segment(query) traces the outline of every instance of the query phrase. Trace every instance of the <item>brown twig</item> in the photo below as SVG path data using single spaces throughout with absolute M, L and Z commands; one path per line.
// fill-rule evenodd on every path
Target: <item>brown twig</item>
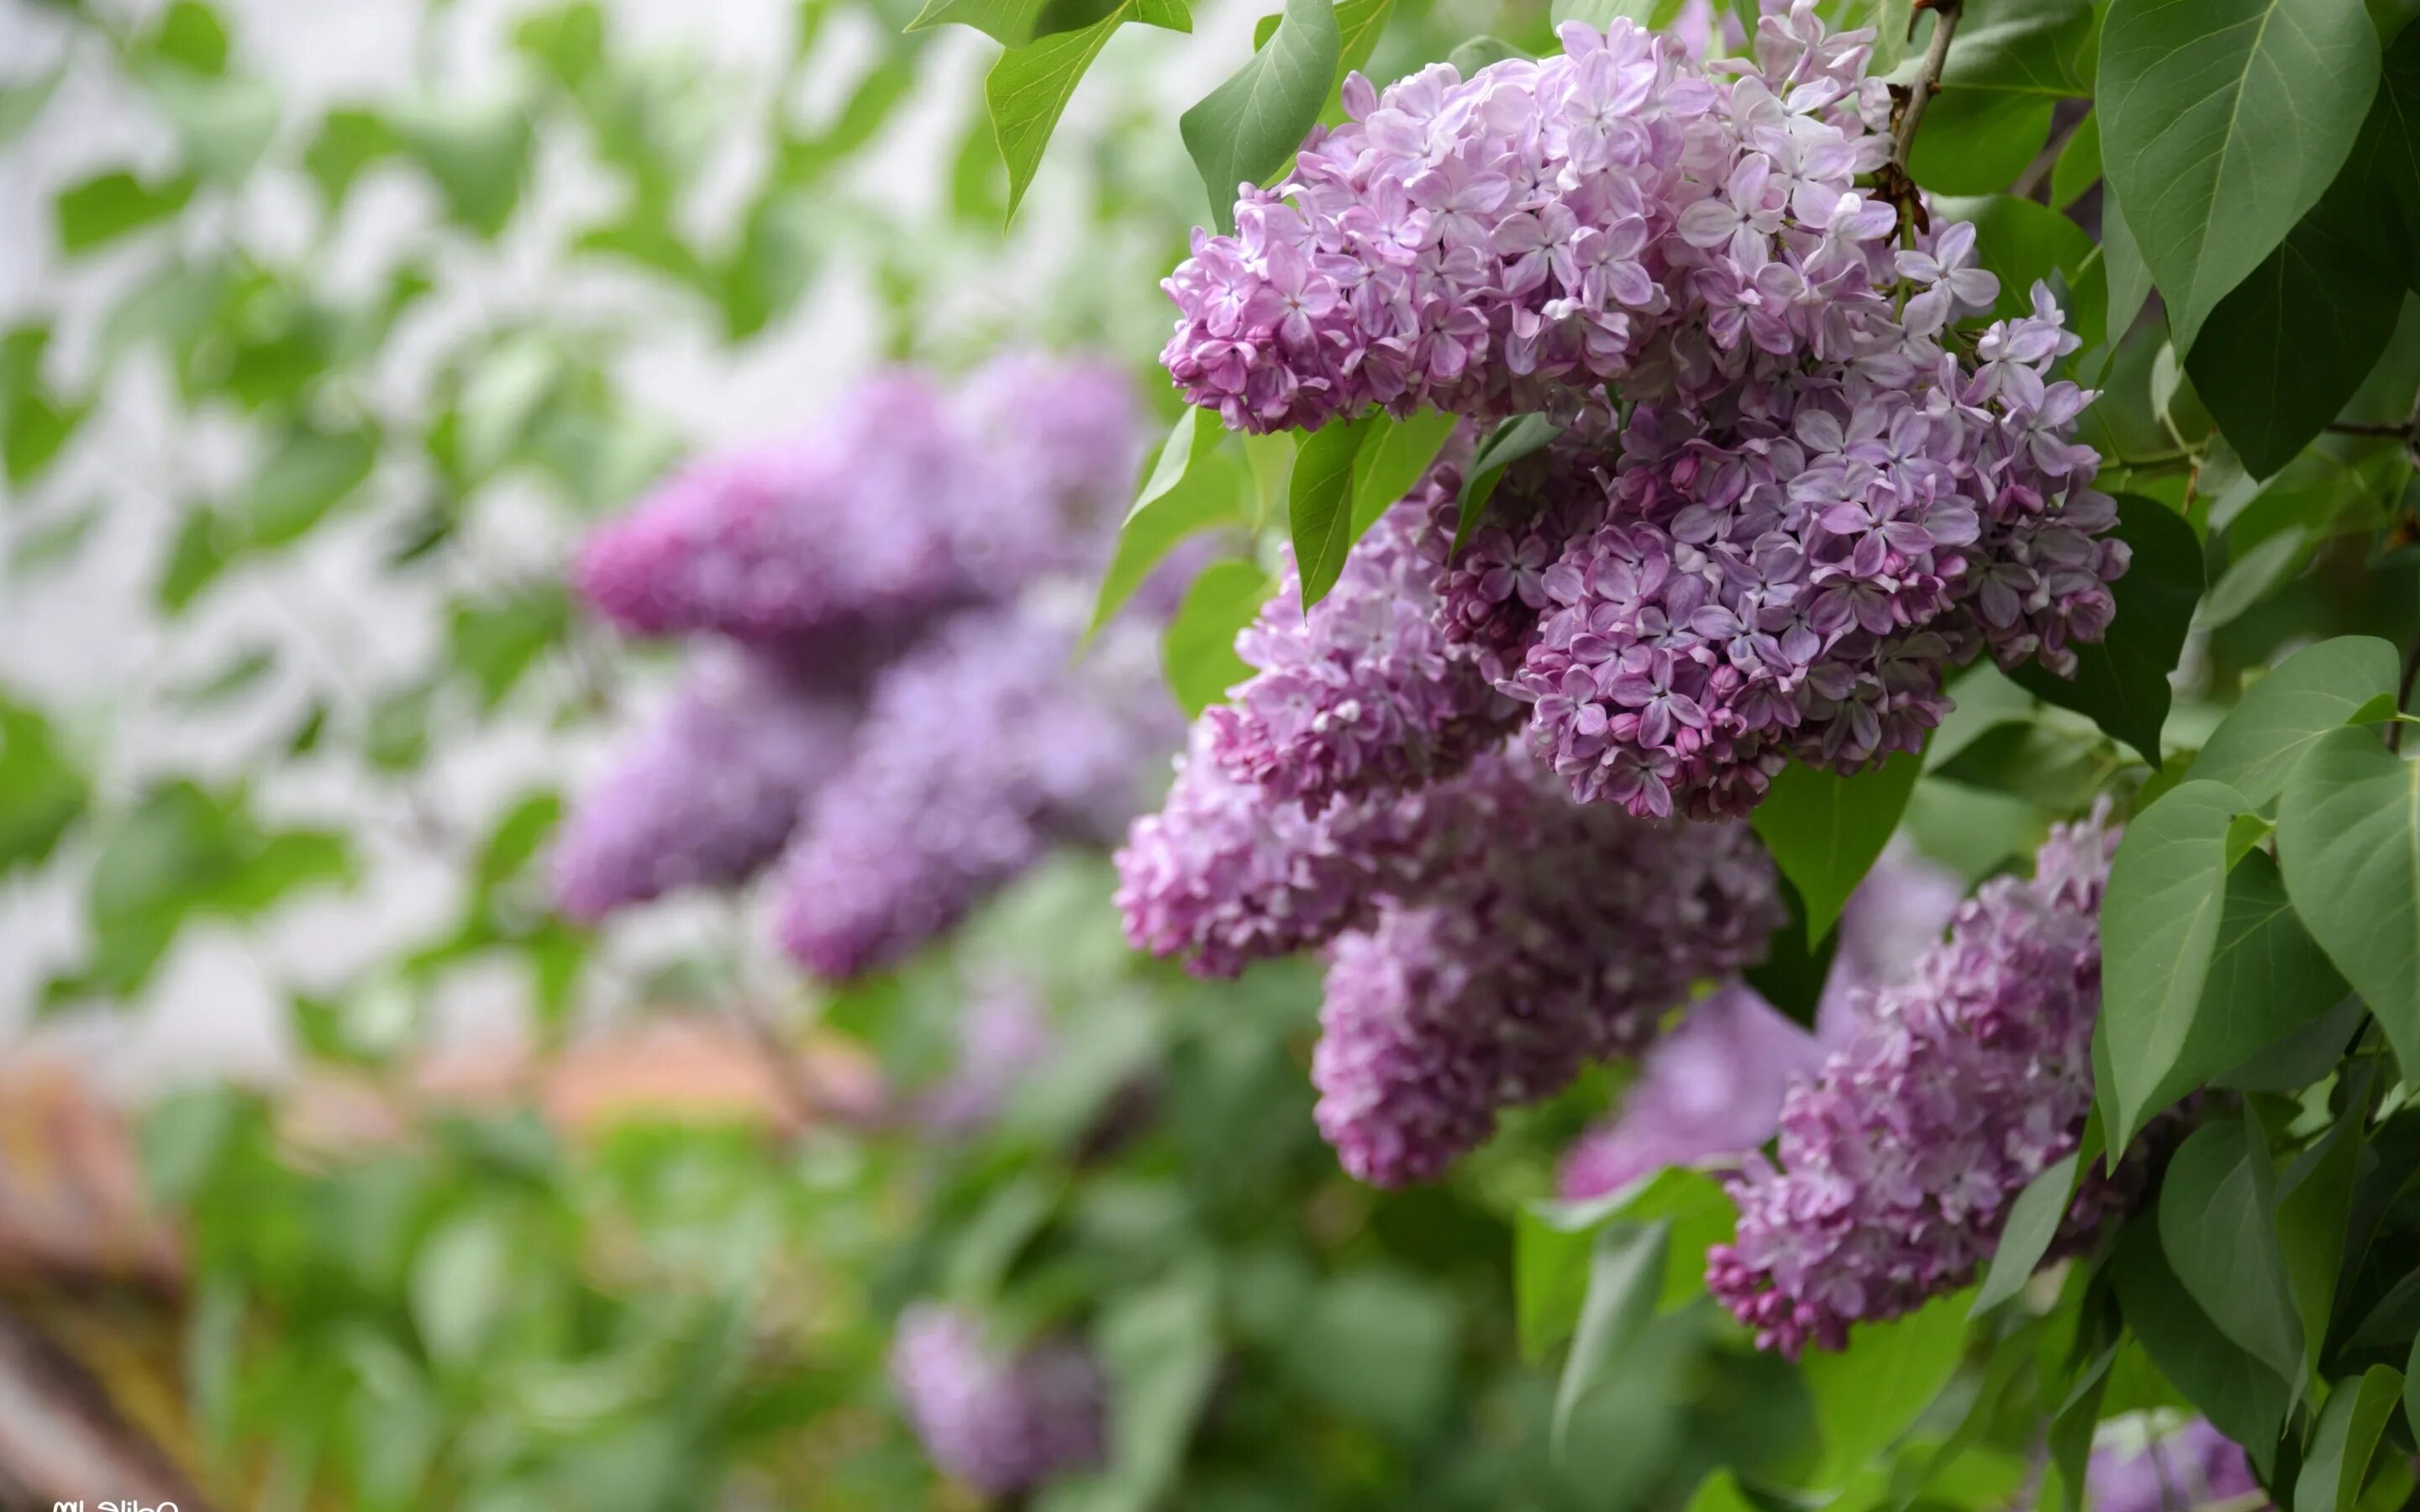
M 1905 89 L 1892 89 L 1900 106 L 1892 129 L 1891 158 L 1877 176 L 1881 196 L 1898 207 L 1902 236 L 1927 229 L 1928 219 L 1917 189 L 1907 169 L 1914 140 L 1932 94 L 1937 93 L 1951 41 L 1962 11 L 1963 0 L 1916 0 L 1916 9 L 1932 11 L 1937 22 L 1916 76 Z

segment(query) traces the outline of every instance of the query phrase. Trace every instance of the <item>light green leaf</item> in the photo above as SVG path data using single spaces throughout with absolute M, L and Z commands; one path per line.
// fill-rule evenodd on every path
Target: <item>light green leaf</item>
M 1997 1241 L 1990 1269 L 1977 1292 L 1970 1316 L 1977 1315 L 2017 1294 L 2031 1277 L 2064 1221 L 2074 1189 L 2083 1151 L 2078 1150 L 2043 1169 L 2012 1202 Z
M 49 71 L 20 83 L 0 87 L 0 147 L 8 147 L 25 131 L 39 116 L 65 71 L 63 67 L 54 67 Z
M 1102 580 L 1088 635 L 1105 626 L 1174 547 L 1194 533 L 1224 524 L 1249 525 L 1242 506 L 1246 480 L 1237 465 L 1216 450 L 1219 433 L 1215 425 L 1203 425 L 1192 436 L 1181 420 L 1120 532 L 1115 554 Z
M 1458 504 L 1457 529 L 1451 549 L 1458 553 L 1481 517 L 1490 498 L 1510 466 L 1546 448 L 1562 433 L 1563 426 L 1543 414 L 1528 413 L 1503 420 L 1480 442 L 1463 481 Z
M 2404 1375 L 2389 1365 L 2373 1365 L 2357 1380 L 2337 1383 L 2321 1411 L 2293 1491 L 2292 1512 L 2350 1512 L 2356 1504 L 2372 1462 L 2405 1386 Z
M 0 880 L 22 868 L 38 867 L 49 857 L 62 835 L 84 813 L 89 795 L 88 780 L 57 742 L 47 719 L 38 710 L 17 703 L 0 693 Z
M 2118 534 L 2133 553 L 2127 573 L 2111 586 L 2117 613 L 2102 641 L 2076 647 L 2078 665 L 2073 679 L 2061 678 L 2031 661 L 2013 674 L 2015 681 L 2044 701 L 2086 715 L 2113 738 L 2134 747 L 2155 769 L 2162 764 L 2161 735 L 2172 703 L 2168 677 L 2179 663 L 2203 586 L 2203 546 L 2182 517 L 2158 501 L 2132 494 L 2118 496 Z
M 1011 49 L 1024 46 L 1034 39 L 1034 23 L 1047 0 L 927 0 L 918 14 L 907 24 L 906 31 L 914 32 L 952 23 L 967 25 L 986 35 Z
M 2114 861 L 2102 908 L 2103 1005 L 2097 1032 L 2105 1042 L 2110 1074 L 2098 1092 L 2112 1151 L 2122 1150 L 2155 1110 L 2153 1093 L 2168 1081 L 2195 1026 L 2226 909 L 2228 876 L 2225 853 L 2229 825 L 2250 804 L 2223 783 L 2187 781 L 2162 796 L 2127 827 Z
M 1676 1308 L 1702 1293 L 1706 1254 L 1713 1246 L 1731 1241 L 1737 1211 L 1720 1182 L 1699 1170 L 1676 1166 L 1665 1168 L 1601 1199 L 1577 1203 L 1540 1202 L 1523 1208 L 1514 1230 L 1514 1286 L 1518 1336 L 1524 1360 L 1537 1365 L 1575 1328 L 1586 1291 L 1594 1235 L 1608 1224 L 1670 1220 L 1671 1231 L 1658 1310 Z
M 2319 737 L 2294 770 L 2281 798 L 2276 840 L 2287 888 L 2298 914 L 2338 969 L 2368 1003 L 2404 1067 L 2420 1066 L 2420 766 L 2385 749 L 2375 728 L 2347 726 Z
M 1550 9 L 1550 20 L 1558 27 L 1569 21 L 1581 21 L 1602 33 L 1617 19 L 1627 19 L 1651 31 L 1663 31 L 1672 26 L 1685 0 L 1555 0 Z
M 286 436 L 256 471 L 237 502 L 235 513 L 247 546 L 266 548 L 291 543 L 313 529 L 334 506 L 367 478 L 375 456 L 375 445 L 360 433 L 298 428 Z
M 1357 536 L 1350 501 L 1356 458 L 1375 426 L 1372 419 L 1333 421 L 1301 442 L 1288 486 L 1289 524 L 1301 587 L 1301 608 L 1306 614 L 1335 584 Z
M 396 111 L 394 118 L 407 152 L 436 183 L 454 219 L 484 237 L 493 239 L 512 217 L 529 170 L 533 146 L 533 126 L 523 100 L 510 95 L 479 101 L 414 101 Z
M 2167 1267 L 2223 1334 L 2286 1381 L 2301 1379 L 2304 1343 L 2299 1311 L 2273 1223 L 2275 1176 L 2257 1124 L 2246 1116 L 2206 1124 L 2190 1136 L 2173 1158 L 2160 1187 L 2157 1225 Z
M 177 214 L 190 198 L 195 183 L 191 176 L 177 177 L 154 186 L 121 169 L 95 175 L 58 193 L 54 207 L 60 250 L 71 257 Z
M 1862 1322 L 1852 1328 L 1847 1348 L 1839 1352 L 1811 1351 L 1801 1364 L 1801 1372 L 1813 1401 L 1824 1444 L 1823 1463 L 1817 1473 L 1817 1485 L 1839 1486 L 1911 1427 L 1947 1384 L 1964 1352 L 1969 1293 L 1960 1292 L 1936 1299 L 1918 1311 L 1888 1322 Z
M 234 76 L 206 77 L 173 68 L 147 69 L 143 82 L 182 140 L 188 162 L 206 177 L 230 182 L 239 181 L 250 171 L 275 134 L 281 112 L 275 92 L 260 81 Z
M 1337 14 L 1329 0 L 1286 0 L 1282 22 L 1265 47 L 1179 119 L 1180 133 L 1201 174 L 1219 229 L 1233 230 L 1233 208 L 1239 184 L 1263 184 L 1288 168 L 1332 92 L 1342 44 Z
M 1110 36 L 1137 8 L 1130 0 L 1090 26 L 1044 38 L 1004 52 L 985 78 L 985 99 L 1001 156 L 1009 174 L 1008 213 L 1011 217 L 1030 186 L 1057 123 L 1078 83 Z
M 1550 1429 L 1550 1445 L 1559 1458 L 1566 1449 L 1573 1412 L 1606 1372 L 1619 1368 L 1624 1352 L 1653 1318 L 1671 1238 L 1671 1221 L 1661 1219 L 1641 1225 L 1617 1222 L 1600 1230 L 1592 1249 L 1588 1285 L 1570 1352 L 1559 1381 Z
M 1188 590 L 1163 637 L 1163 662 L 1170 687 L 1189 718 L 1223 698 L 1228 690 L 1252 671 L 1233 648 L 1235 635 L 1253 619 L 1275 585 L 1254 562 L 1238 559 L 1217 563 L 1202 571 Z
M 1459 417 L 1425 409 L 1408 420 L 1397 421 L 1382 412 L 1371 418 L 1375 430 L 1364 444 L 1355 469 L 1352 495 L 1353 533 L 1357 540 L 1387 510 L 1413 490 L 1450 440 Z
M 441 1365 L 458 1368 L 471 1363 L 504 1318 L 514 1239 L 496 1214 L 476 1211 L 453 1219 L 425 1240 L 411 1268 L 410 1297 L 414 1324 L 430 1356 Z
M 1808 945 L 1816 946 L 1830 933 L 1846 901 L 1878 858 L 1896 828 L 1923 766 L 1921 755 L 1900 751 L 1881 765 L 1850 778 L 1792 762 L 1773 779 L 1769 792 L 1750 817 L 1754 828 L 1806 903 Z
M 2189 349 L 2216 304 L 2261 263 L 2319 198 L 2355 145 L 2380 74 L 2380 44 L 2360 0 L 2113 0 L 2102 31 L 2098 100 L 2105 162 L 2125 208 L 2125 219 L 2165 301 L 2178 345 Z
M 459 401 L 458 448 L 462 467 L 473 478 L 484 478 L 508 460 L 527 434 L 533 420 L 564 378 L 566 365 L 561 348 L 538 334 L 525 333 L 504 340 L 480 357 L 464 382 Z
M 2222 782 L 2241 793 L 2250 807 L 2264 807 L 2284 790 L 2288 773 L 2318 740 L 2345 724 L 2362 706 L 2381 694 L 2394 698 L 2399 679 L 2399 655 L 2392 644 L 2371 637 L 2340 637 L 2303 649 L 2254 684 L 2205 745 L 2188 771 L 2189 779 Z

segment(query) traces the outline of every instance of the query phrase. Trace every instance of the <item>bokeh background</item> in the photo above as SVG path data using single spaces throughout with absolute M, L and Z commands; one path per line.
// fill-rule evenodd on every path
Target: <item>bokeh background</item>
M 1124 367 L 1152 434 L 1175 411 L 1152 362 L 1168 322 L 1155 286 L 1207 205 L 1169 120 L 1246 54 L 1253 7 L 1203 6 L 1193 37 L 1125 27 L 1085 80 L 1014 224 L 980 89 L 994 43 L 861 0 L 526 6 L 433 0 L 8 0 L 0 23 L 0 1506 L 123 1496 L 185 1508 L 972 1507 L 983 1493 L 935 1471 L 895 1407 L 885 1365 L 901 1309 L 935 1297 L 989 1319 L 1002 1340 L 1078 1334 L 1101 1361 L 1114 1404 L 1102 1467 L 1034 1498 L 1067 1507 L 1583 1507 L 1674 1502 L 1704 1458 L 1785 1452 L 1807 1412 L 1788 1372 L 1710 1340 L 1700 1313 L 1666 1320 L 1636 1368 L 1590 1396 L 1570 1454 L 1547 1452 L 1553 1378 L 1520 1357 L 1506 1214 L 1548 1188 L 1552 1154 L 1608 1096 L 1595 1080 L 1437 1189 L 1385 1196 L 1345 1180 L 1310 1122 L 1311 968 L 1279 967 L 1214 992 L 1135 961 L 1118 940 L 1105 857 L 1077 846 L 1032 871 L 939 946 L 843 989 L 814 988 L 772 945 L 761 891 L 696 892 L 582 926 L 552 909 L 544 862 L 566 807 L 669 698 L 678 650 L 620 641 L 576 604 L 565 570 L 581 537 L 692 455 L 807 427 L 890 363 L 957 375 L 1004 348 L 1079 350 Z M 1400 73 L 1474 33 L 1542 37 L 1544 8 L 1404 4 L 1373 71 Z M 1759 1445 L 1726 1444 L 1699 1427 L 1769 1396 Z

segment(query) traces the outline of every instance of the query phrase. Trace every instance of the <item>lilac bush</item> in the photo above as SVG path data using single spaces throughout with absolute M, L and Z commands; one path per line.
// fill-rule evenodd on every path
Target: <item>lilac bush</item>
M 1106 1457 L 1106 1382 L 1098 1365 L 1083 1347 L 1064 1339 L 1045 1339 L 1009 1355 L 988 1343 L 981 1321 L 960 1309 L 929 1303 L 911 1306 L 900 1316 L 891 1350 L 889 1376 L 902 1410 L 931 1458 L 943 1472 L 985 1496 L 1006 1496 L 1032 1489 L 1053 1478 L 1097 1467 Z
M 1741 1211 L 1736 1242 L 1709 1255 L 1709 1288 L 1769 1347 L 1795 1355 L 1810 1341 L 1838 1349 L 1854 1321 L 1897 1317 L 1968 1281 L 1992 1253 L 2010 1202 L 2040 1171 L 2076 1148 L 2094 1095 L 2089 1048 L 2100 1005 L 2099 903 L 2118 836 L 2104 811 L 2055 829 L 2039 853 L 2032 879 L 1994 878 L 1957 910 L 1946 939 L 1926 952 L 1906 982 L 1860 995 L 1861 1026 L 1784 1100 L 1776 1160 L 1753 1157 L 1730 1189 Z M 2087 1236 L 2124 1193 L 2087 1181 L 2062 1235 L 2071 1243 Z

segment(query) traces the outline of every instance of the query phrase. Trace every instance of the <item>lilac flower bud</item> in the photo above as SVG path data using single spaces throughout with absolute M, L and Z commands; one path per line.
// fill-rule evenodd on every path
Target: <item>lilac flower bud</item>
M 1573 805 L 1525 759 L 1482 758 L 1465 785 L 1490 784 L 1484 848 L 1418 897 L 1383 903 L 1374 929 L 1345 934 L 1334 944 L 1313 1072 L 1319 1127 L 1356 1178 L 1386 1186 L 1432 1179 L 1490 1134 L 1498 1110 L 1553 1095 L 1591 1061 L 1638 1049 L 1698 980 L 1726 976 L 1760 957 L 1782 918 L 1770 861 L 1745 826 L 1645 824 L 1608 808 Z
M 1444 467 L 1387 513 L 1353 548 L 1332 591 L 1306 613 L 1290 549 L 1280 592 L 1236 639 L 1237 652 L 1258 671 L 1233 690 L 1232 702 L 1206 710 L 1213 758 L 1230 773 L 1317 812 L 1338 798 L 1412 789 L 1461 769 L 1478 750 L 1498 745 L 1525 711 L 1495 690 L 1474 664 L 1453 653 L 1436 624 L 1439 603 L 1434 562 L 1444 559 L 1458 474 Z
M 1793 1088 L 1783 1105 L 1777 1166 L 1757 1156 L 1730 1188 L 1741 1213 L 1735 1243 L 1709 1255 L 1709 1288 L 1769 1347 L 1795 1355 L 1809 1339 L 1838 1349 L 1854 1321 L 1894 1318 L 1967 1282 L 1992 1252 L 2012 1199 L 2043 1169 L 2075 1149 L 2093 1096 L 2089 1046 L 2101 1001 L 2098 910 L 2117 837 L 2103 807 L 2086 820 L 2053 831 L 2030 881 L 1995 877 L 1957 911 L 1947 938 L 1926 953 L 1909 980 L 1869 995 L 1866 1026 L 1829 1057 L 1819 1075 Z M 2063 1238 L 2079 1242 L 2124 1196 L 2088 1184 L 2071 1211 Z
M 794 828 L 802 798 L 843 765 L 856 713 L 855 701 L 780 658 L 762 653 L 704 649 L 694 659 L 680 688 L 657 721 L 619 752 L 608 772 L 575 807 L 555 843 L 550 866 L 557 908 L 570 918 L 591 922 L 620 907 L 690 887 L 728 886 L 744 881 L 776 856 Z
M 954 622 L 880 680 L 846 766 L 825 784 L 808 807 L 803 830 L 783 862 L 778 929 L 785 949 L 807 968 L 834 980 L 894 962 L 956 923 L 972 906 L 1061 840 L 1106 841 L 1138 807 L 1139 779 L 1154 753 L 1175 742 L 1175 713 L 1157 696 L 1141 658 L 1102 648 L 1079 669 L 1073 664 L 1076 628 L 1063 617 L 1026 610 L 974 611 Z
M 937 1468 L 985 1496 L 1010 1496 L 1061 1476 L 1098 1467 L 1106 1458 L 1106 1383 L 1098 1365 L 1083 1347 L 1063 1339 L 1043 1340 L 1011 1356 L 990 1347 L 979 1321 L 961 1310 L 936 1304 L 918 1304 L 900 1316 L 890 1356 L 891 1383 L 908 1419 Z
M 2096 1512 L 2186 1512 L 2238 1501 L 2260 1491 L 2245 1451 L 2202 1418 L 2195 1418 L 2172 1434 L 2126 1446 L 2109 1444 L 2094 1448 L 2086 1467 L 2088 1501 Z

